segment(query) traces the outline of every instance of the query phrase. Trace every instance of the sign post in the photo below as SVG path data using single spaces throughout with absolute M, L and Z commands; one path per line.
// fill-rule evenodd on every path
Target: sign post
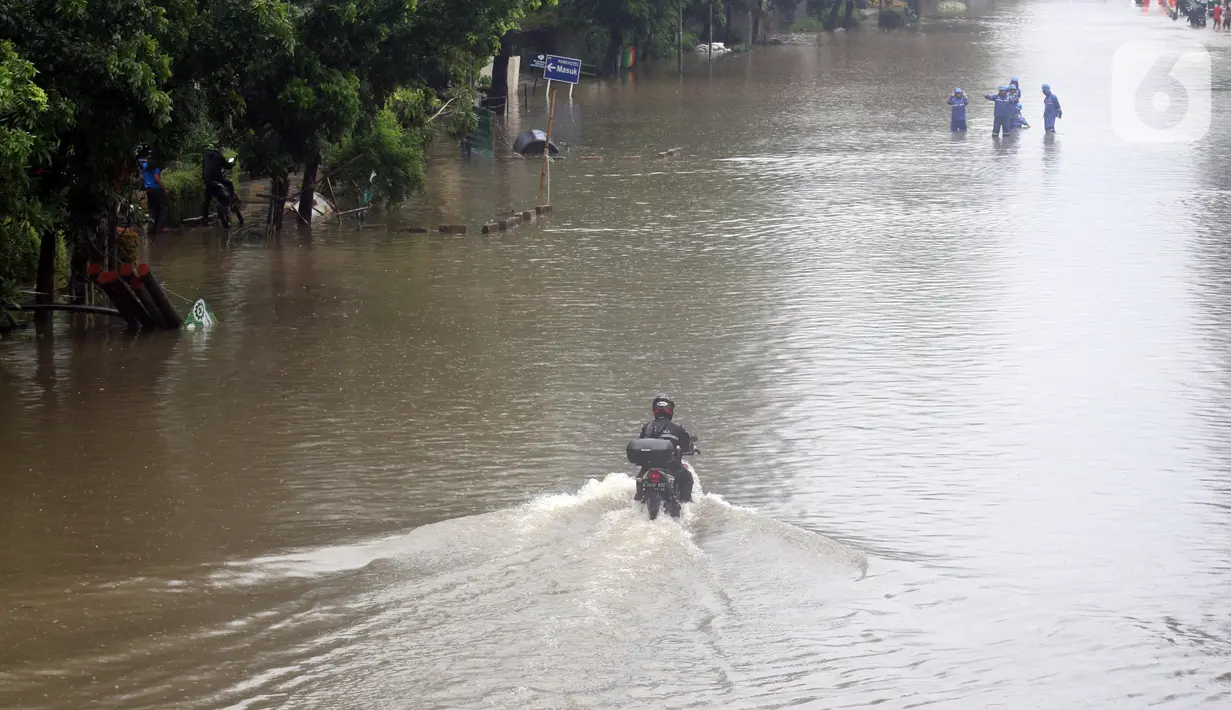
M 212 311 L 203 299 L 198 299 L 193 305 L 189 313 L 183 323 L 183 328 L 190 331 L 197 330 L 206 330 L 216 324 L 217 320 Z
M 549 105 L 549 118 L 544 147 L 543 162 L 540 179 L 540 201 L 546 189 L 547 204 L 550 204 L 550 156 L 551 136 L 554 120 L 555 100 L 556 94 L 550 83 L 554 81 L 569 83 L 571 96 L 572 87 L 579 82 L 582 64 L 581 60 L 577 59 L 547 55 L 544 64 L 544 78 L 548 81 Z

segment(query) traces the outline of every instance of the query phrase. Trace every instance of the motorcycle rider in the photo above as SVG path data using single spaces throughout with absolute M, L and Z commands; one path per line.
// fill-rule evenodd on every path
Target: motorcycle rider
M 224 167 L 226 160 L 215 144 L 210 143 L 203 155 L 202 164 L 202 175 L 205 187 L 205 199 L 202 210 L 202 221 L 209 222 L 209 208 L 212 200 L 216 199 L 224 206 L 224 211 L 230 209 L 231 203 L 231 196 L 235 194 L 234 184 L 224 173 Z M 243 225 L 243 216 L 237 212 L 239 223 Z
M 683 426 L 673 421 L 675 404 L 671 398 L 663 393 L 654 397 L 652 404 L 654 419 L 645 423 L 641 429 L 639 438 L 659 438 L 671 440 L 675 445 L 676 455 L 669 467 L 671 475 L 675 477 L 679 494 L 679 503 L 690 502 L 694 480 L 688 469 L 682 465 L 682 454 L 694 452 L 693 438 Z M 644 496 L 642 477 L 648 469 L 644 466 L 637 477 L 637 492 L 634 500 L 641 501 Z

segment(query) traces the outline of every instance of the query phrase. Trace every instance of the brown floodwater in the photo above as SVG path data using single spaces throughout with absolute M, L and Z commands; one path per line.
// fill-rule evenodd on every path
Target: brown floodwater
M 838 32 L 815 46 L 768 47 L 709 65 L 692 57 L 682 80 L 667 65 L 561 94 L 554 130 L 571 154 L 552 166 L 552 217 L 506 234 L 478 235 L 475 227 L 498 212 L 537 203 L 538 162 L 460 158 L 440 147 L 423 201 L 370 219 L 388 231 L 324 228 L 271 241 L 203 230 L 161 236 L 149 246 L 154 269 L 177 295 L 206 298 L 222 323 L 211 331 L 132 337 L 107 320 L 58 321 L 49 338 L 21 332 L 0 345 L 0 708 L 915 708 L 1224 708 L 1231 704 L 1231 284 L 1225 86 L 1231 35 L 1195 30 L 1130 4 L 1072 1 L 1007 3 L 976 19 L 929 23 L 920 33 Z M 1113 53 L 1131 40 L 1179 41 L 1200 36 L 1214 60 L 1214 131 L 1197 143 L 1126 143 L 1112 128 Z M 668 390 L 705 451 L 695 461 L 704 491 L 680 520 L 649 521 L 634 505 L 623 450 L 657 390 Z M 1018 74 L 1031 130 L 994 142 L 990 104 L 977 96 Z M 956 85 L 973 95 L 969 135 L 950 136 L 945 98 Z M 542 87 L 499 131 L 502 140 L 545 122 Z M 1066 111 L 1055 136 L 1042 134 L 1040 83 L 1051 82 Z M 468 222 L 467 236 L 408 235 L 403 226 Z

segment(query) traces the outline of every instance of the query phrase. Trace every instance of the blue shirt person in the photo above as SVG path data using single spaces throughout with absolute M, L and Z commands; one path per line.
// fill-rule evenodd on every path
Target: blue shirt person
M 1044 126 L 1047 133 L 1055 133 L 1055 122 L 1057 118 L 1062 118 L 1062 110 L 1057 96 L 1051 92 L 1051 87 L 1047 84 L 1043 84 L 1042 89 L 1044 96 Z
M 1000 84 L 998 94 L 984 94 L 985 98 L 995 102 L 994 115 L 993 136 L 1001 135 L 1008 136 L 1013 130 L 1013 120 L 1016 110 L 1016 103 L 1008 95 L 1008 87 Z
M 142 177 L 143 188 L 147 197 L 147 206 L 150 218 L 153 223 L 153 233 L 157 233 L 161 222 L 168 211 L 168 204 L 166 192 L 161 176 L 161 168 L 155 167 L 147 158 L 141 157 L 138 162 Z
M 161 168 L 154 167 L 147 158 L 140 158 L 138 163 L 143 179 L 143 190 L 162 190 L 161 177 Z
M 1018 103 L 1016 106 L 1016 113 L 1014 119 L 1014 129 L 1028 128 L 1030 127 L 1028 123 L 1025 119 L 1022 113 L 1022 104 Z
M 1008 94 L 1015 102 L 1019 102 L 1021 98 L 1021 92 L 1018 77 L 1012 77 L 1008 85 Z
M 952 96 L 948 97 L 948 103 L 951 107 L 951 123 L 950 128 L 951 132 L 967 131 L 966 116 L 966 108 L 969 100 L 963 93 L 961 88 L 956 88 Z

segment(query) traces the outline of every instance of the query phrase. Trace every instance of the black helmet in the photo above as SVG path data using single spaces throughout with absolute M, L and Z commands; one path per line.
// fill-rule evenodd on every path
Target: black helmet
M 655 418 L 663 418 L 672 419 L 674 412 L 674 403 L 672 399 L 663 393 L 655 396 L 652 402 L 652 410 Z

